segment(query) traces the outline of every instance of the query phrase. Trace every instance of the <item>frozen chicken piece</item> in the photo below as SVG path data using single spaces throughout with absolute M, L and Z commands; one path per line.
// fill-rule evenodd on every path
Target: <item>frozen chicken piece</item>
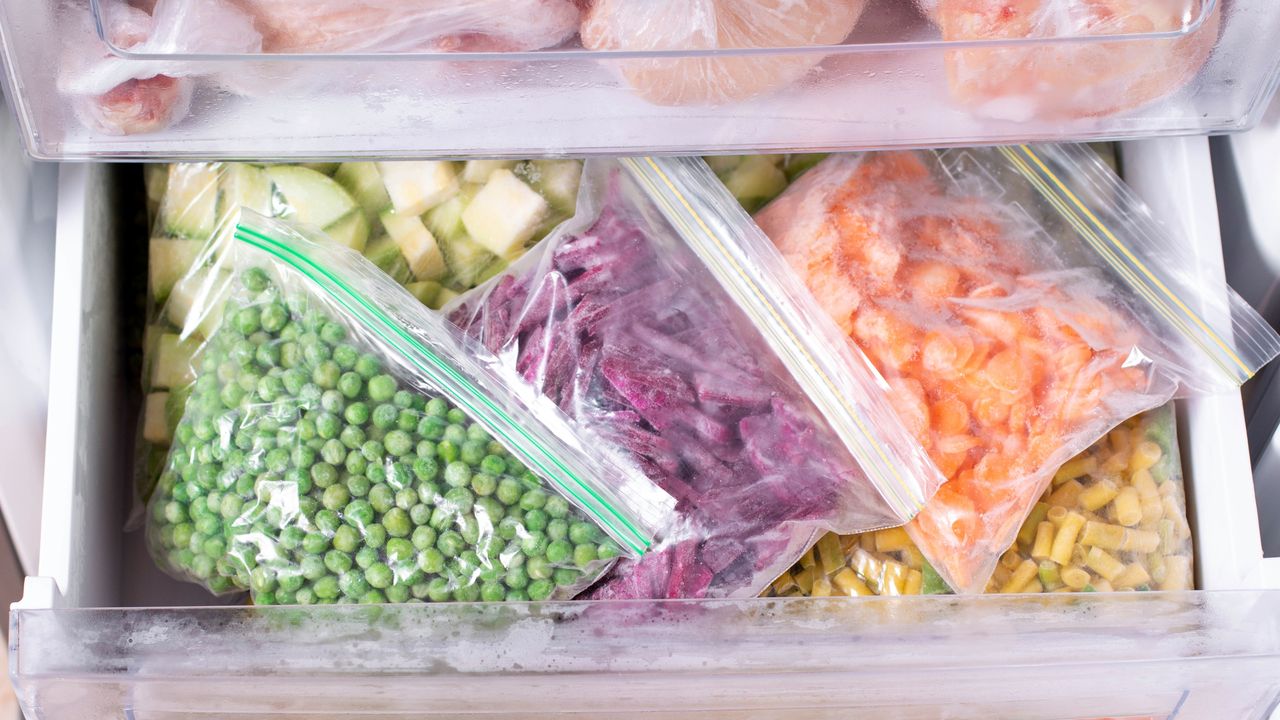
M 584 47 L 597 50 L 653 51 L 799 47 L 838 44 L 850 33 L 866 5 L 866 0 L 615 0 L 596 0 L 589 10 L 580 31 Z M 620 60 L 623 76 L 646 100 L 665 105 L 719 104 L 748 98 L 777 89 L 802 77 L 824 58 L 818 54 Z
M 99 36 L 86 14 L 68 34 L 58 78 L 58 90 L 71 98 L 77 116 L 86 127 L 110 134 L 123 135 L 154 132 L 168 127 L 184 118 L 190 107 L 194 83 L 190 66 L 180 62 L 152 62 L 118 57 Z M 186 52 L 196 47 L 209 52 L 258 52 L 262 46 L 249 18 L 223 0 L 204 0 L 196 7 L 180 10 L 174 2 L 157 2 L 154 16 L 144 10 L 116 0 L 102 0 L 106 39 L 116 48 L 137 52 Z
M 235 0 L 253 18 L 264 37 L 264 52 L 277 53 L 452 51 L 508 51 L 531 50 L 557 45 L 573 35 L 579 19 L 578 6 L 569 0 Z M 205 0 L 182 0 L 188 4 L 198 4 Z
M 1013 120 L 1069 118 L 1106 115 L 1142 106 L 1165 97 L 1185 85 L 1205 63 L 1217 40 L 1220 18 L 1219 5 L 1214 5 L 1200 28 L 1169 39 L 1035 43 L 951 51 L 947 55 L 948 78 L 955 97 L 987 116 Z M 1030 38 L 1063 38 L 1180 32 L 1203 13 L 1205 0 L 920 0 L 922 6 L 941 28 L 943 38 L 950 41 L 999 40 Z

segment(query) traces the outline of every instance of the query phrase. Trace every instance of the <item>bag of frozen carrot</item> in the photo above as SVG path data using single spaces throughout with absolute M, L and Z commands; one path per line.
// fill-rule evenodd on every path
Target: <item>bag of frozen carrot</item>
M 1187 272 L 1195 260 L 1180 253 L 1140 200 L 1086 148 L 1023 147 L 854 154 L 825 159 L 756 216 L 757 221 L 847 337 L 868 356 L 890 386 L 898 414 L 949 480 L 906 530 L 947 583 L 960 592 L 980 592 L 1059 467 L 1128 418 L 1178 397 L 1235 388 L 1280 352 L 1280 337 L 1223 282 Z
M 451 318 L 532 383 L 576 422 L 592 429 L 636 460 L 657 484 L 677 499 L 677 518 L 643 558 L 621 561 L 589 594 L 596 598 L 750 597 L 757 594 L 828 529 L 847 532 L 899 525 L 917 513 L 942 478 L 894 413 L 883 384 L 866 360 L 853 351 L 714 173 L 699 159 L 588 160 L 579 193 L 577 214 L 502 275 L 444 308 Z

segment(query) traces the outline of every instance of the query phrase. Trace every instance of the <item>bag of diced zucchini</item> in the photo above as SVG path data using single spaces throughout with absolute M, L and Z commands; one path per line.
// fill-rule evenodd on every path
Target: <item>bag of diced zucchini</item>
M 701 160 L 643 159 L 587 161 L 577 215 L 500 276 L 446 308 L 448 315 L 569 415 L 625 451 L 662 487 L 678 499 L 679 521 L 642 560 L 622 562 L 590 593 L 593 598 L 749 597 L 757 594 L 825 531 L 864 529 L 900 524 L 915 514 L 936 487 L 937 471 L 893 413 L 883 387 L 864 359 L 856 357 L 725 187 Z
M 147 509 L 147 538 L 155 560 L 168 571 L 221 593 L 248 589 L 256 604 L 572 598 L 621 557 L 640 558 L 657 530 L 669 523 L 673 500 L 639 470 L 530 389 L 518 375 L 421 304 L 358 253 L 331 243 L 313 242 L 283 223 L 245 212 L 239 225 L 180 281 L 193 283 L 185 328 L 205 327 L 204 339 L 194 342 L 194 384 L 174 407 L 177 418 L 173 441 Z
M 1015 543 L 1002 555 L 985 591 L 991 593 L 1090 592 L 1193 589 L 1192 545 L 1172 402 L 1124 422 L 1088 449 L 1061 466 L 1019 530 Z M 949 589 L 901 527 L 849 536 L 826 535 L 788 572 L 781 575 L 766 592 L 774 596 L 889 595 L 948 593 Z
M 569 160 L 505 161 L 475 160 L 466 162 L 358 162 L 297 165 L 266 165 L 243 163 L 198 163 L 148 166 L 146 177 L 149 212 L 155 219 L 149 254 L 149 286 L 154 309 L 145 350 L 143 386 L 147 396 L 138 477 L 139 498 L 146 501 L 173 431 L 173 423 L 195 371 L 190 356 L 213 328 L 186 322 L 202 286 L 203 274 L 190 272 L 197 263 L 209 261 L 208 244 L 228 238 L 241 207 L 320 231 L 317 235 L 358 251 L 427 306 L 434 308 L 498 272 L 573 212 L 582 163 Z

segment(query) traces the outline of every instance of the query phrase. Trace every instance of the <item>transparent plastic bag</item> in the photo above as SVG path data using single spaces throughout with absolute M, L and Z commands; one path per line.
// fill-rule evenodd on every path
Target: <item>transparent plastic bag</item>
M 1061 467 L 1019 530 L 1015 542 L 1003 555 L 986 588 L 986 593 L 1036 592 L 1181 591 L 1194 589 L 1193 555 L 1173 403 L 1126 421 Z M 950 590 L 901 527 L 849 536 L 827 535 L 789 571 L 780 576 L 765 594 L 772 596 L 947 594 Z
M 949 480 L 907 528 L 922 551 L 951 586 L 964 593 L 981 590 L 1056 469 L 1122 421 L 1177 396 L 1235 388 L 1280 351 L 1280 339 L 1252 309 L 1222 284 L 1206 286 L 1183 269 L 1196 261 L 1174 254 L 1144 205 L 1086 147 L 1021 147 L 833 156 L 808 172 L 755 218 L 852 342 L 866 353 L 891 386 L 898 413 Z
M 578 214 L 503 275 L 445 308 L 450 317 L 558 404 L 564 412 L 636 458 L 653 480 L 677 499 L 679 520 L 643 560 L 622 562 L 590 595 L 596 598 L 739 597 L 755 596 L 826 529 L 897 526 L 917 512 L 942 478 L 896 418 L 867 360 L 855 357 L 737 203 L 702 160 L 645 159 L 587 161 Z
M 242 207 L 314 228 L 320 237 L 360 252 L 429 307 L 437 308 L 458 294 L 495 274 L 573 212 L 582 163 L 570 160 L 499 161 L 473 160 L 465 162 L 358 162 L 270 166 L 246 163 L 188 163 L 147 166 L 147 192 L 157 202 L 148 260 L 151 312 L 144 359 L 143 387 L 147 397 L 138 470 L 138 497 L 144 503 L 159 473 L 179 410 L 175 407 L 196 375 L 193 353 L 216 327 L 187 323 L 201 287 L 201 275 L 191 273 L 198 264 L 215 259 L 208 246 L 227 241 Z
M 1148 38 L 1142 41 L 1022 43 L 1010 46 L 973 48 L 948 51 L 946 58 L 948 78 L 954 96 L 983 116 L 1007 120 L 1056 119 L 1106 115 L 1136 108 L 1169 96 L 1188 83 L 1206 62 L 1218 39 L 1222 3 L 1212 0 L 1034 0 L 1012 3 L 1001 0 L 931 0 L 922 3 L 948 41 L 989 41 L 1168 33 L 1168 39 Z M 1200 27 L 1191 29 L 1188 22 L 1203 17 Z
M 583 46 L 591 50 L 650 51 L 676 51 L 839 45 L 849 35 L 867 5 L 867 0 L 647 0 L 594 0 L 585 16 L 580 32 Z M 790 54 L 785 56 L 769 54 L 625 60 L 620 65 L 624 77 L 640 96 L 660 105 L 690 105 L 721 104 L 767 94 L 803 77 L 817 66 L 825 56 L 817 53 Z
M 216 329 L 199 348 L 199 374 L 182 408 L 169 457 L 149 505 L 147 535 L 154 557 L 167 571 L 221 592 L 249 589 L 256 604 L 446 600 L 535 600 L 573 597 L 622 556 L 639 557 L 647 550 L 655 530 L 668 524 L 673 500 L 635 468 L 619 461 L 506 368 L 351 250 L 307 240 L 287 225 L 246 212 L 232 239 L 214 249 L 218 256 L 200 272 L 202 291 L 187 323 L 209 323 Z

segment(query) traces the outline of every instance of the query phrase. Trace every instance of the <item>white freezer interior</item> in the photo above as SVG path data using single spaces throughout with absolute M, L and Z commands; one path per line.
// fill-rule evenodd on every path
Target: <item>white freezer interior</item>
M 121 533 L 131 486 L 132 441 L 138 403 L 136 363 L 124 338 L 141 336 L 146 229 L 120 209 L 141 210 L 142 175 L 135 166 L 65 166 L 61 168 L 53 358 L 49 426 L 51 442 L 47 458 L 40 567 L 14 617 L 10 644 L 20 696 L 43 717 L 381 717 L 456 716 L 551 717 L 560 712 L 587 716 L 761 718 L 801 708 L 805 717 L 847 717 L 850 710 L 874 711 L 877 717 L 1062 719 L 1135 714 L 1185 718 L 1263 717 L 1280 696 L 1280 590 L 1280 560 L 1263 560 L 1240 396 L 1236 394 L 1179 403 L 1179 429 L 1195 543 L 1198 587 L 1216 592 L 1101 596 L 946 597 L 777 601 L 421 606 L 414 608 L 188 608 L 215 602 L 202 588 L 166 577 L 150 561 L 138 533 Z M 1189 263 L 1208 278 L 1223 274 L 1207 142 L 1202 138 L 1127 143 L 1121 157 L 1127 178 L 1161 218 L 1180 223 Z

